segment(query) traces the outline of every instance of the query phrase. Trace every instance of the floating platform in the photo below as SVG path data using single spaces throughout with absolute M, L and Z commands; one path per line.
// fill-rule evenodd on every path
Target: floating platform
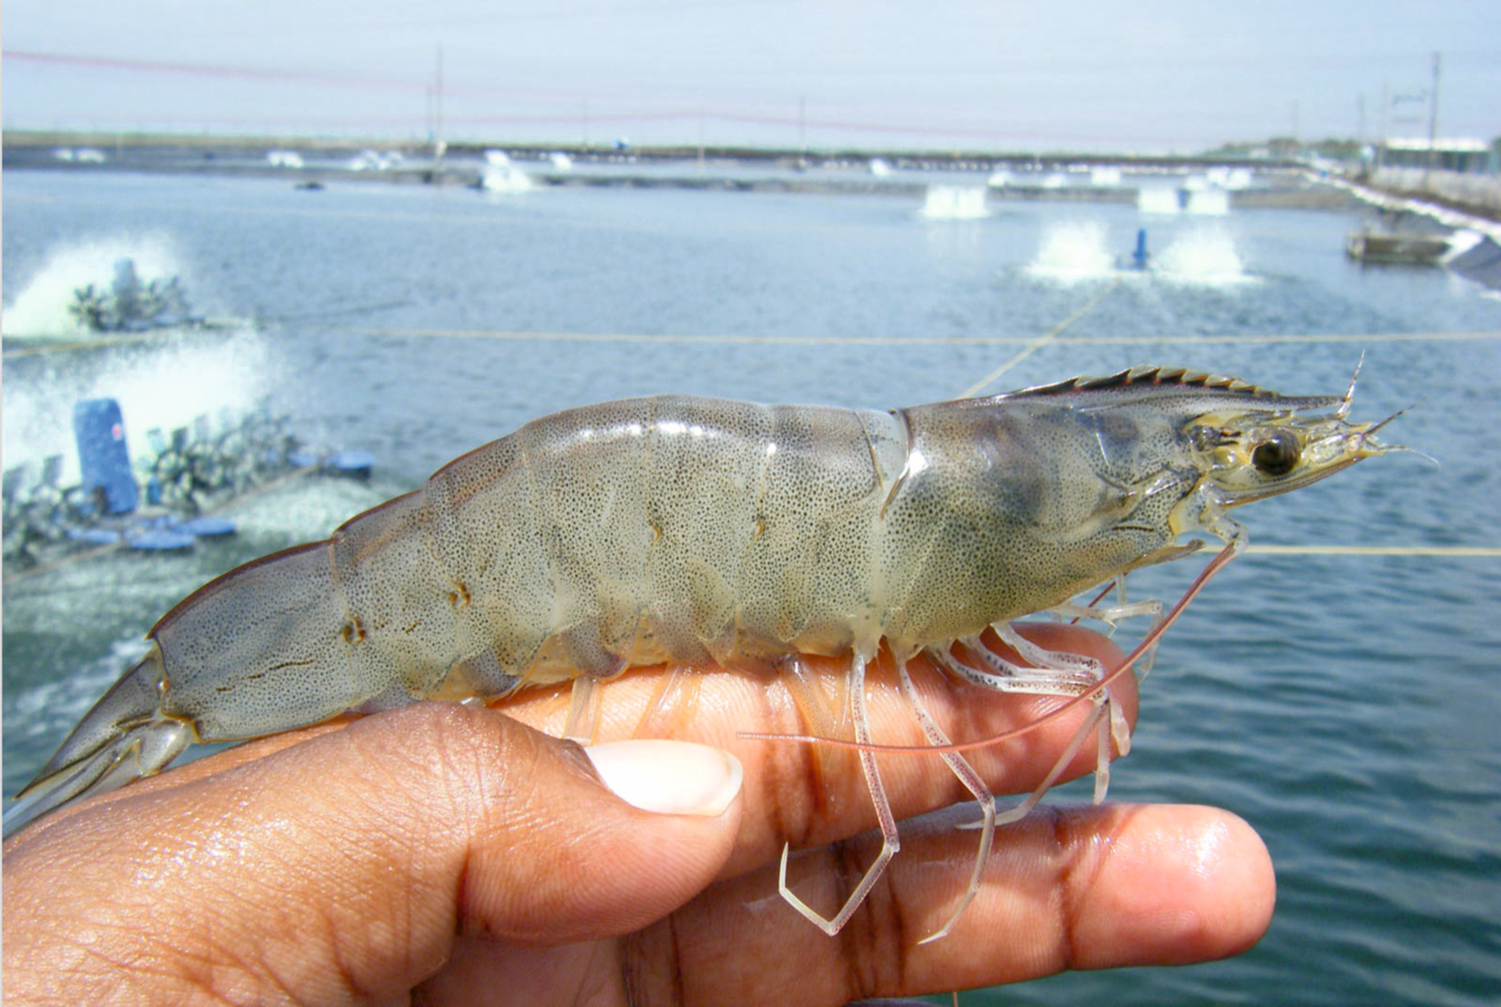
M 1348 234 L 1345 252 L 1350 258 L 1365 262 L 1423 265 L 1438 265 L 1451 246 L 1447 237 L 1406 232 L 1380 233 L 1366 231 Z

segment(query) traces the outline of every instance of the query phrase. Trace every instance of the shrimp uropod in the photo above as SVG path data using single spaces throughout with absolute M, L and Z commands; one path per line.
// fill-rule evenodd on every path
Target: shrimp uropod
M 590 405 L 541 418 L 444 466 L 420 489 L 350 519 L 327 540 L 279 552 L 228 572 L 178 603 L 148 634 L 149 649 L 85 716 L 4 815 L 7 833 L 60 806 L 158 772 L 190 743 L 269 736 L 351 712 L 374 712 L 429 698 L 493 700 L 532 685 L 573 681 L 576 711 L 589 709 L 592 684 L 638 664 L 775 668 L 806 675 L 803 655 L 849 655 L 849 711 L 857 744 L 871 742 L 864 702 L 864 671 L 884 649 L 929 743 L 949 741 L 918 701 L 905 665 L 920 652 L 951 675 L 996 691 L 1083 697 L 1093 707 L 1051 775 L 1033 795 L 1004 815 L 962 753 L 940 753 L 983 808 L 981 846 L 969 891 L 936 938 L 949 931 L 975 892 L 996 824 L 1023 817 L 1093 732 L 1098 740 L 1097 800 L 1107 780 L 1111 735 L 1123 752 L 1130 736 L 1097 660 L 1038 649 L 1009 628 L 1011 619 L 1046 610 L 1107 620 L 1162 613 L 1160 603 L 1077 605 L 1070 600 L 1134 569 L 1192 553 L 1180 536 L 1208 532 L 1238 552 L 1247 536 L 1228 508 L 1306 485 L 1389 448 L 1371 436 L 1380 425 L 1347 422 L 1355 383 L 1343 397 L 1286 397 L 1228 377 L 1143 366 L 1113 375 L 889 412 L 749 403 L 671 395 Z M 873 752 L 859 752 L 885 844 L 840 911 L 827 919 L 797 899 L 782 883 L 786 900 L 831 935 L 849 920 L 899 844 Z M 1005 661 L 979 641 L 991 627 L 1032 666 Z

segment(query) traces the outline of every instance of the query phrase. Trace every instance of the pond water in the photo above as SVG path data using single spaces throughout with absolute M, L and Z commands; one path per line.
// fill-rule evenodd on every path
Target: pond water
M 78 396 L 117 396 L 132 434 L 270 403 L 309 443 L 373 451 L 380 465 L 371 484 L 310 480 L 237 506 L 241 535 L 182 559 L 117 555 L 6 583 L 4 601 L 4 792 L 14 793 L 122 668 L 125 653 L 172 603 L 211 575 L 268 550 L 324 536 L 347 516 L 418 484 L 441 463 L 538 415 L 586 402 L 662 391 L 879 408 L 952 398 L 1030 349 L 984 390 L 993 392 L 1156 361 L 1233 375 L 1289 393 L 1341 394 L 1365 351 L 1356 415 L 1371 419 L 1417 403 L 1390 431 L 1439 462 L 1395 454 L 1242 514 L 1256 544 L 1493 548 L 1501 475 L 1492 433 L 1501 418 L 1501 302 L 1440 270 L 1362 269 L 1342 256 L 1357 215 L 1264 209 L 1162 216 L 1122 204 L 989 201 L 985 216 L 935 220 L 922 198 L 596 187 L 541 189 L 506 197 L 453 188 L 363 184 L 306 192 L 272 179 L 7 171 L 3 205 L 5 337 L 66 327 L 65 296 L 127 255 L 145 272 L 179 276 L 198 310 L 257 320 L 254 329 L 175 342 L 7 358 L 4 373 L 5 467 L 72 450 L 67 410 Z M 1144 695 L 1134 750 L 1113 776 L 1112 799 L 1216 803 L 1247 818 L 1267 840 L 1279 873 L 1279 901 L 1269 936 L 1234 961 L 1182 969 L 1068 975 L 992 993 L 965 993 L 964 1002 L 1492 1003 L 1501 983 L 1501 696 L 1495 677 L 1501 637 L 1501 559 L 1434 555 L 1282 555 L 1250 553 L 1218 579 L 1168 637 Z M 1144 572 L 1138 591 L 1174 597 L 1192 573 L 1186 566 Z M 1146 227 L 1155 268 L 1138 274 L 1115 268 Z M 1049 341 L 1035 342 L 1086 307 Z

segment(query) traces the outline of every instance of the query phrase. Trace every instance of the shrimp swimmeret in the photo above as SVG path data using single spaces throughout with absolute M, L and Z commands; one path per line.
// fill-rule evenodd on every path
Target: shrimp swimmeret
M 864 688 L 867 667 L 886 654 L 929 742 L 949 741 L 918 701 L 906 665 L 918 653 L 957 678 L 994 690 L 1074 697 L 1091 705 L 1089 716 L 1038 792 L 1003 816 L 962 753 L 941 755 L 980 802 L 985 820 L 973 883 L 951 918 L 931 939 L 948 932 L 974 893 L 996 824 L 1024 816 L 1094 731 L 1098 739 L 1097 796 L 1103 797 L 1112 739 L 1123 753 L 1130 733 L 1106 680 L 1127 668 L 1037 647 L 1013 630 L 1010 620 L 1043 611 L 1105 620 L 1162 613 L 1160 603 L 1079 604 L 1071 599 L 1140 567 L 1179 558 L 1200 546 L 1179 536 L 1203 531 L 1227 543 L 1217 566 L 1246 545 L 1246 530 L 1226 512 L 1239 504 L 1296 489 L 1387 449 L 1370 435 L 1381 426 L 1347 422 L 1354 384 L 1344 397 L 1285 397 L 1234 379 L 1152 367 L 998 395 L 882 412 L 662 396 L 585 406 L 541 418 L 444 466 L 420 489 L 352 518 L 327 540 L 276 553 L 232 570 L 181 601 L 148 633 L 149 649 L 87 714 L 4 816 L 7 831 L 70 802 L 158 772 L 190 743 L 265 737 L 351 712 L 372 713 L 429 698 L 494 700 L 533 685 L 573 683 L 569 736 L 590 737 L 596 684 L 635 666 L 663 664 L 809 674 L 806 655 L 848 656 L 848 712 L 857 744 L 871 743 Z M 859 756 L 886 843 L 840 911 L 826 919 L 785 889 L 789 903 L 832 935 L 849 920 L 899 844 L 873 751 Z M 1023 661 L 1003 659 L 980 639 L 991 628 Z

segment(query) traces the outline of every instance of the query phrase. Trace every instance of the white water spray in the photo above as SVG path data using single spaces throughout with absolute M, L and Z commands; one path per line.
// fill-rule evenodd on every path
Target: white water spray
M 1180 211 L 1180 198 L 1178 190 L 1174 187 L 1157 185 L 1159 186 L 1144 186 L 1138 190 L 1137 207 L 1142 214 L 1177 215 Z
M 138 346 L 108 359 L 94 358 L 96 365 L 42 370 L 33 380 L 7 372 L 3 405 L 3 456 L 5 469 L 28 464 L 38 473 L 43 459 L 53 455 L 63 456 L 62 486 L 80 481 L 72 419 L 73 404 L 80 399 L 110 397 L 119 400 L 131 459 L 153 456 L 145 432 L 156 427 L 169 437 L 173 429 L 190 425 L 199 416 L 207 416 L 214 431 L 223 430 L 250 412 L 275 388 L 272 354 L 260 336 L 248 331 L 221 341 L 215 336 L 212 344 L 187 342 L 165 347 Z M 114 352 L 102 349 L 89 354 Z
M 1191 215 L 1208 216 L 1227 216 L 1230 210 L 1229 194 L 1226 190 L 1215 187 L 1189 191 L 1186 212 Z
M 485 161 L 480 181 L 480 187 L 488 193 L 509 195 L 527 192 L 533 188 L 533 184 L 528 174 L 511 160 L 505 152 L 498 150 L 486 150 Z
M 1209 225 L 1185 232 L 1173 238 L 1166 248 L 1153 259 L 1153 272 L 1158 278 L 1172 282 L 1201 285 L 1226 286 L 1259 282 L 1258 278 L 1246 272 L 1245 265 L 1236 248 L 1232 237 L 1218 225 Z
M 1064 282 L 1075 282 L 1112 276 L 1116 270 L 1116 257 L 1109 245 L 1106 226 L 1099 222 L 1073 222 L 1052 226 L 1044 235 L 1041 247 L 1035 259 L 1027 266 L 1026 271 L 1030 276 Z
M 966 220 L 981 219 L 990 215 L 986 205 L 986 189 L 982 187 L 972 187 L 941 185 L 929 185 L 926 191 L 925 202 L 919 213 L 921 217 L 931 220 Z
M 123 259 L 133 259 L 138 277 L 143 284 L 178 276 L 191 299 L 194 287 L 166 235 L 145 235 L 134 237 L 101 238 L 82 243 L 60 246 L 50 254 L 41 268 L 5 308 L 2 320 L 6 336 L 71 338 L 87 332 L 69 310 L 79 288 L 92 284 L 98 291 L 108 291 L 115 274 L 115 264 Z

